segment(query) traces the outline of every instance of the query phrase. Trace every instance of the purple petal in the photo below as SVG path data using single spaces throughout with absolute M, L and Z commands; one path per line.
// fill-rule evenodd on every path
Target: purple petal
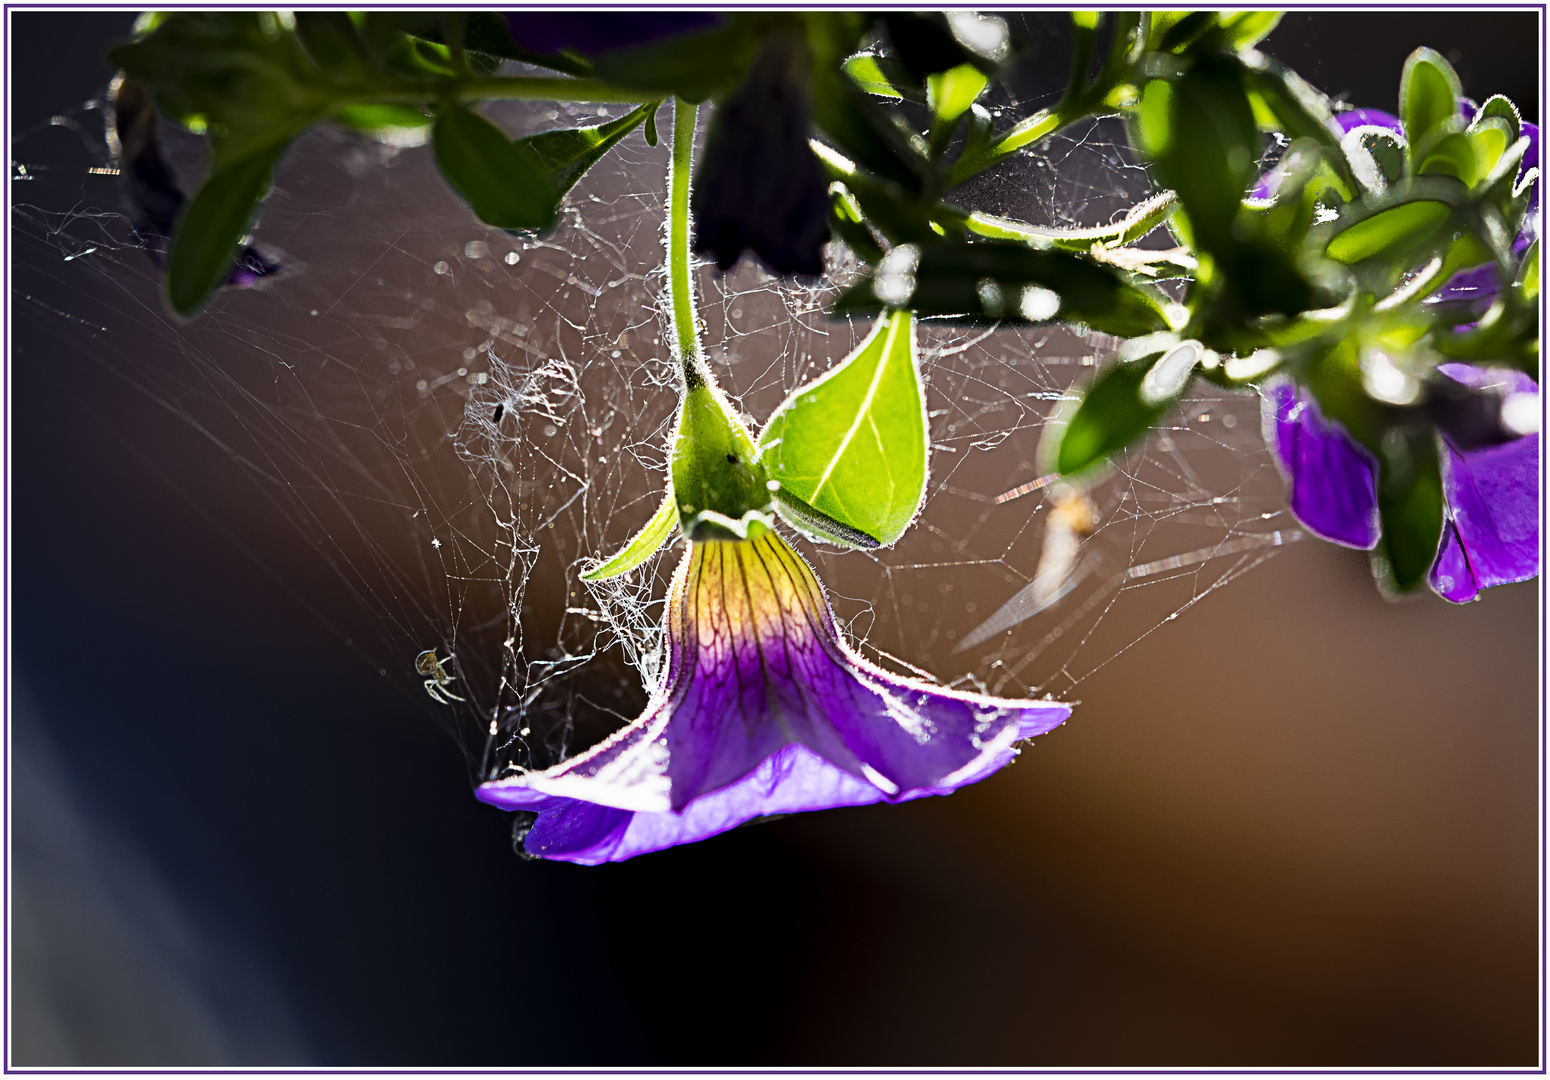
M 1014 759 L 1016 741 L 1049 731 L 1069 715 L 1069 706 L 1049 701 L 1008 700 L 955 691 L 886 672 L 858 656 L 842 639 L 818 580 L 807 565 L 776 533 L 755 540 L 695 543 L 675 574 L 668 596 L 667 653 L 662 680 L 640 718 L 602 743 L 555 768 L 485 783 L 478 797 L 503 808 L 535 810 L 539 816 L 524 842 L 529 853 L 587 863 L 615 860 L 714 835 L 758 816 L 942 794 L 984 778 Z
M 1403 126 L 1399 118 L 1382 110 L 1365 108 L 1357 108 L 1334 113 L 1334 118 L 1342 133 L 1346 134 L 1358 127 L 1367 126 L 1380 127 L 1398 134 L 1403 135 Z
M 1458 604 L 1474 599 L 1482 588 L 1530 579 L 1539 573 L 1539 434 L 1533 434 L 1504 443 L 1464 450 L 1445 436 L 1444 488 L 1447 518 L 1443 539 L 1430 579 L 1435 592 Z M 1455 380 L 1479 390 L 1499 389 L 1502 394 L 1539 393 L 1534 380 L 1520 372 L 1447 363 L 1438 369 Z
M 1380 536 L 1376 489 L 1376 462 L 1368 451 L 1355 442 L 1338 422 L 1325 421 L 1311 395 L 1301 394 L 1293 382 L 1277 379 L 1262 388 L 1262 421 L 1265 437 L 1289 485 L 1289 505 L 1295 516 L 1313 533 L 1325 539 L 1353 548 L 1372 549 Z

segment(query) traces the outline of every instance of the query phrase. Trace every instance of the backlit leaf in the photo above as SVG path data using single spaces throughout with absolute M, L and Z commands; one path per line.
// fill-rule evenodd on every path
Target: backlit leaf
M 1330 257 L 1344 263 L 1351 264 L 1384 252 L 1421 243 L 1431 236 L 1449 216 L 1451 209 L 1444 203 L 1428 200 L 1420 200 L 1392 207 L 1356 223 L 1337 234 L 1328 244 L 1326 252 Z
M 479 218 L 490 225 L 509 230 L 546 228 L 553 222 L 557 197 L 549 184 L 543 163 L 532 146 L 515 143 L 495 124 L 462 106 L 451 102 L 444 106 L 436 121 L 432 139 L 436 160 L 449 184 L 466 200 Z
M 214 171 L 195 196 L 177 226 L 168 262 L 167 277 L 168 299 L 174 311 L 183 316 L 191 316 L 203 307 L 230 276 L 240 241 L 251 226 L 260 202 L 269 190 L 275 166 L 285 147 L 278 145 Z
M 757 442 L 768 474 L 781 491 L 842 526 L 858 531 L 876 544 L 891 544 L 902 534 L 917 511 L 926 488 L 928 435 L 924 394 L 916 365 L 913 316 L 903 310 L 882 315 L 872 332 L 850 356 L 814 382 L 795 391 L 774 414 Z M 798 516 L 794 523 L 813 532 L 822 531 Z M 776 507 L 786 513 L 791 508 L 777 497 Z
M 526 145 L 534 151 L 546 172 L 549 187 L 556 200 L 570 189 L 603 155 L 655 112 L 661 102 L 650 102 L 640 106 L 622 118 L 593 127 L 551 130 L 517 140 L 518 145 Z
M 671 488 L 652 518 L 613 556 L 598 566 L 581 574 L 583 581 L 597 581 L 619 576 L 639 566 L 661 548 L 678 524 L 680 513 Z
M 1425 47 L 1416 49 L 1407 59 L 1401 78 L 1400 115 L 1407 142 L 1414 153 L 1425 138 L 1438 129 L 1458 122 L 1460 83 L 1457 75 L 1449 63 L 1434 50 Z

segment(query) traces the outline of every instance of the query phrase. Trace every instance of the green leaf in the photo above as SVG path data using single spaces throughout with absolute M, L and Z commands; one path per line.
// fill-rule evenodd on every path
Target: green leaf
M 336 113 L 333 119 L 351 128 L 371 133 L 380 138 L 420 131 L 430 126 L 434 119 L 420 110 L 407 105 L 385 104 L 349 106 Z
M 1435 143 L 1425 158 L 1416 169 L 1417 175 L 1443 175 L 1456 177 L 1467 187 L 1472 187 L 1478 178 L 1476 153 L 1470 138 L 1462 133 L 1456 132 L 1447 135 Z M 1495 154 L 1500 156 L 1500 147 Z
M 587 128 L 551 130 L 517 140 L 517 145 L 531 148 L 546 171 L 548 186 L 557 201 L 610 149 L 654 114 L 661 102 L 647 102 L 618 120 Z
M 1251 51 L 1241 58 L 1244 83 L 1256 115 L 1266 114 L 1274 120 L 1273 128 L 1278 129 L 1294 140 L 1310 139 L 1321 148 L 1342 189 L 1341 196 L 1349 200 L 1356 195 L 1355 179 L 1342 151 L 1342 132 L 1333 115 L 1328 98 L 1294 72 L 1263 54 Z
M 1128 337 L 1167 329 L 1165 298 L 1130 283 L 1119 269 L 1064 250 L 1036 250 L 1020 243 L 988 240 L 973 242 L 940 242 L 915 248 L 895 248 L 877 269 L 858 281 L 834 303 L 833 312 L 862 313 L 893 307 L 909 307 L 921 316 L 951 317 L 974 323 L 1002 320 L 1030 323 L 1060 322 L 1083 323 L 1105 333 Z
M 1282 17 L 1283 12 L 1271 10 L 1247 10 L 1229 14 L 1223 13 L 1219 14 L 1217 38 L 1221 45 L 1235 51 L 1256 45 L 1273 31 Z
M 1502 119 L 1508 126 L 1508 145 L 1516 141 L 1521 136 L 1521 114 L 1513 102 L 1503 95 L 1493 95 L 1480 106 L 1470 124 L 1468 129 L 1472 131 L 1486 120 L 1493 118 Z
M 1439 129 L 1459 122 L 1459 99 L 1461 88 L 1457 74 L 1448 62 L 1434 50 L 1422 47 L 1415 50 L 1406 60 L 1401 79 L 1400 116 L 1407 141 L 1413 152 L 1417 151 L 1423 140 Z
M 368 93 L 364 66 L 352 62 L 342 70 L 323 71 L 284 18 L 272 12 L 179 12 L 163 17 L 149 34 L 111 50 L 110 59 L 153 93 L 159 110 L 183 125 L 212 136 L 212 170 L 216 172 L 290 142 L 304 129 L 326 118 L 348 95 Z M 350 50 L 347 44 L 339 43 L 341 57 Z
M 929 76 L 927 82 L 928 105 L 934 112 L 933 132 L 949 130 L 962 114 L 970 108 L 989 82 L 985 74 L 971 64 L 964 64 Z
M 1056 471 L 1067 477 L 1095 468 L 1145 433 L 1170 409 L 1187 387 L 1201 352 L 1198 342 L 1180 342 L 1160 355 L 1116 363 L 1098 375 L 1068 418 L 1056 418 L 1050 430 L 1059 440 L 1054 462 Z
M 1120 220 L 1107 225 L 1084 228 L 1063 229 L 1030 225 L 976 212 L 971 215 L 971 230 L 985 236 L 1003 239 L 1019 240 L 1037 247 L 1053 247 L 1068 251 L 1084 253 L 1090 252 L 1095 244 L 1110 247 L 1118 247 L 1140 240 L 1171 216 L 1177 207 L 1177 197 L 1172 191 L 1162 191 L 1131 207 Z
M 1498 116 L 1477 117 L 1466 132 L 1466 136 L 1474 153 L 1476 175 L 1481 180 L 1489 177 L 1507 149 L 1516 139 L 1514 127 L 1508 120 Z
M 754 57 L 759 43 L 759 27 L 747 16 L 733 14 L 726 25 L 678 34 L 641 45 L 604 51 L 591 59 L 596 76 L 621 86 L 680 97 L 689 102 L 699 104 L 715 94 L 730 90 L 739 80 Z
M 881 316 L 870 334 L 849 357 L 814 382 L 797 390 L 779 407 L 758 439 L 762 463 L 783 493 L 838 524 L 860 532 L 877 544 L 890 545 L 904 532 L 917 511 L 924 494 L 927 471 L 928 430 L 924 394 L 916 365 L 913 318 L 908 311 L 892 311 Z M 813 529 L 812 524 L 797 520 L 799 527 Z
M 240 241 L 251 226 L 260 203 L 271 185 L 274 168 L 286 146 L 280 145 L 225 166 L 210 175 L 178 222 L 167 267 L 168 300 L 176 313 L 187 318 L 203 308 L 230 275 Z
M 1353 174 L 1367 191 L 1380 195 L 1400 180 L 1403 174 L 1406 152 L 1406 147 L 1402 138 L 1390 130 L 1374 125 L 1364 125 L 1354 128 L 1343 137 L 1341 148 Z
M 926 97 L 919 85 L 914 83 L 909 74 L 897 60 L 868 53 L 859 53 L 846 60 L 842 66 L 847 75 L 863 90 L 876 96 L 897 100 L 909 100 L 925 104 Z
M 1529 307 L 1536 306 L 1540 290 L 1540 241 L 1536 239 L 1530 247 L 1521 265 L 1514 285 L 1515 291 L 1521 303 Z
M 1177 53 L 1183 51 L 1198 38 L 1215 28 L 1218 13 L 1210 11 L 1151 11 L 1147 32 L 1147 45 L 1149 49 Z
M 920 191 L 924 178 L 933 172 L 929 162 L 911 142 L 907 133 L 894 123 L 890 115 L 839 73 L 820 70 L 813 74 L 813 120 L 847 158 L 885 179 L 893 181 L 909 192 Z
M 1377 255 L 1418 245 L 1433 235 L 1451 213 L 1451 208 L 1445 203 L 1429 200 L 1418 200 L 1391 207 L 1356 223 L 1336 234 L 1329 242 L 1325 253 L 1331 258 L 1349 265 Z
M 876 538 L 833 519 L 777 486 L 772 492 L 774 507 L 785 520 L 810 538 L 818 541 L 861 550 L 873 550 L 881 546 Z
M 1386 584 L 1400 591 L 1409 591 L 1422 583 L 1436 558 L 1443 527 L 1443 499 L 1439 457 L 1435 437 L 1430 431 L 1407 433 L 1392 429 L 1383 440 L 1379 469 L 1378 500 L 1383 537 L 1381 549 L 1388 573 Z
M 619 576 L 639 566 L 660 549 L 678 525 L 679 513 L 671 486 L 658 509 L 642 529 L 631 538 L 621 550 L 600 565 L 579 575 L 583 581 L 597 581 Z
M 553 223 L 558 195 L 551 189 L 543 162 L 532 146 L 512 142 L 502 130 L 483 117 L 456 103 L 447 103 L 436 120 L 432 140 L 437 163 L 449 184 L 466 200 L 482 222 L 504 229 L 542 230 Z
M 1259 131 L 1235 61 L 1215 55 L 1203 56 L 1173 84 L 1156 78 L 1144 88 L 1139 117 L 1139 135 L 1144 150 L 1153 157 L 1159 178 L 1177 193 L 1199 248 L 1211 252 L 1226 250 L 1232 243 L 1232 225 L 1256 168 L 1259 155 Z

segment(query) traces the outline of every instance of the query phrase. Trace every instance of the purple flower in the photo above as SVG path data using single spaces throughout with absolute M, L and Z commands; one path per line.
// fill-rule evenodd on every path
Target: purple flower
M 821 166 L 809 144 L 810 108 L 807 70 L 810 62 L 805 42 L 794 34 L 774 33 L 764 39 L 759 54 L 740 86 L 718 108 L 707 137 L 694 190 L 695 251 L 712 253 L 723 272 L 734 266 L 748 249 L 778 275 L 818 276 L 824 271 L 823 247 L 828 238 L 829 188 Z
M 1069 706 L 1051 701 L 1009 700 L 951 690 L 887 672 L 857 655 L 840 634 L 822 587 L 805 561 L 772 530 L 753 540 L 692 542 L 668 589 L 664 670 L 642 716 L 592 749 L 545 771 L 520 773 L 481 785 L 477 796 L 487 803 L 532 815 L 522 843 L 528 855 L 592 865 L 708 838 L 760 816 L 941 795 L 990 775 L 1017 756 L 1016 742 L 1049 731 L 1068 717 Z
M 1457 604 L 1473 600 L 1484 587 L 1530 579 L 1539 573 L 1539 433 L 1484 441 L 1452 434 L 1445 423 L 1439 431 L 1445 451 L 1443 466 L 1444 522 L 1441 545 L 1428 580 L 1436 593 Z M 1289 504 L 1296 518 L 1317 536 L 1351 547 L 1372 549 L 1379 539 L 1376 459 L 1337 422 L 1325 420 L 1312 396 L 1286 379 L 1277 379 L 1263 387 L 1262 412 L 1265 437 L 1289 485 Z M 1442 364 L 1437 370 L 1463 387 L 1497 398 L 1503 422 L 1513 413 L 1538 413 L 1538 387 L 1527 375 L 1504 369 L 1483 369 L 1461 364 Z

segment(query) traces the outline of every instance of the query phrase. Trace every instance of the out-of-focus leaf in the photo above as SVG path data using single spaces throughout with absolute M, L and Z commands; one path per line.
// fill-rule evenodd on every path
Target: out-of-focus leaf
M 516 144 L 530 147 L 547 173 L 548 187 L 556 199 L 562 196 L 610 149 L 641 124 L 660 107 L 660 102 L 649 102 L 638 107 L 623 117 L 600 125 L 576 129 L 557 129 L 518 139 Z
M 187 318 L 200 310 L 229 278 L 241 239 L 251 226 L 259 204 L 269 189 L 276 164 L 285 148 L 282 144 L 214 170 L 187 208 L 179 222 L 168 261 L 167 284 L 169 302 L 176 313 Z
M 1522 303 L 1531 306 L 1537 303 L 1540 290 L 1540 241 L 1536 239 L 1530 247 L 1521 265 L 1515 284 L 1515 289 Z
M 1428 240 L 1451 214 L 1451 208 L 1445 203 L 1429 200 L 1417 200 L 1388 208 L 1355 223 L 1336 234 L 1327 245 L 1325 254 L 1341 263 L 1351 264 L 1388 252 L 1415 246 Z
M 434 118 L 420 110 L 406 105 L 382 104 L 349 106 L 335 114 L 334 120 L 358 130 L 376 133 L 419 130 L 430 126 Z
M 783 492 L 811 509 L 884 545 L 894 543 L 913 519 L 925 491 L 928 437 L 924 395 L 916 365 L 913 317 L 906 310 L 883 314 L 871 333 L 851 355 L 814 382 L 795 391 L 773 415 L 758 441 L 764 467 Z
M 1032 249 L 1023 244 L 989 240 L 971 243 L 940 242 L 919 247 L 917 261 L 908 260 L 916 252 L 896 247 L 876 270 L 843 294 L 834 305 L 835 312 L 863 312 L 898 306 L 910 307 L 921 316 L 954 317 L 976 323 L 1004 320 L 1038 323 L 1056 321 L 1082 323 L 1106 333 L 1128 337 L 1167 329 L 1162 298 L 1131 284 L 1120 270 L 1065 251 Z
M 1059 440 L 1053 466 L 1064 477 L 1083 473 L 1109 459 L 1146 432 L 1166 413 L 1187 385 L 1193 362 L 1185 370 L 1183 380 L 1168 378 L 1167 393 L 1145 392 L 1147 376 L 1181 349 L 1199 349 L 1192 343 L 1183 343 L 1160 355 L 1116 363 L 1099 374 L 1068 418 L 1057 419 L 1050 433 Z M 1197 352 L 1186 357 L 1192 362 Z
M 627 87 L 676 96 L 693 103 L 699 103 L 718 93 L 728 91 L 736 84 L 757 52 L 759 37 L 756 26 L 747 20 L 733 17 L 726 25 L 673 36 L 634 47 L 608 50 L 591 58 L 596 77 Z
M 1177 53 L 1185 50 L 1196 40 L 1214 28 L 1217 22 L 1217 13 L 1212 11 L 1169 10 L 1148 12 L 1149 17 L 1146 34 L 1147 49 Z
M 929 76 L 927 81 L 928 103 L 934 113 L 933 131 L 948 130 L 975 101 L 986 86 L 988 81 L 984 73 L 971 64 L 964 64 Z
M 1256 45 L 1273 31 L 1282 17 L 1283 12 L 1271 10 L 1247 10 L 1228 13 L 1219 13 L 1216 35 L 1220 46 L 1235 51 Z
M 830 189 L 831 208 L 830 229 L 856 256 L 869 265 L 874 265 L 882 259 L 884 253 L 864 223 L 864 219 L 853 197 L 843 184 L 835 183 Z
M 1421 153 L 1423 141 L 1443 127 L 1460 126 L 1458 101 L 1461 90 L 1457 74 L 1448 62 L 1434 50 L 1425 47 L 1416 49 L 1407 59 L 1401 76 L 1400 115 L 1407 141 L 1413 153 Z
M 999 63 L 994 48 L 977 48 L 963 40 L 944 12 L 886 12 L 882 17 L 893 53 L 915 83 L 924 85 L 928 76 L 968 62 L 991 74 Z
M 295 32 L 318 67 L 331 72 L 358 75 L 369 71 L 371 65 L 365 42 L 360 36 L 359 29 L 348 13 L 341 11 L 304 11 L 295 12 Z
M 926 98 L 924 90 L 912 80 L 908 72 L 899 61 L 891 57 L 881 56 L 870 53 L 859 53 L 844 62 L 843 70 L 860 88 L 871 94 L 895 100 L 908 100 L 925 104 Z
M 1160 179 L 1177 193 L 1187 215 L 1197 246 L 1206 251 L 1224 251 L 1232 242 L 1232 226 L 1258 161 L 1259 133 L 1235 60 L 1210 55 L 1202 57 L 1174 83 L 1158 78 L 1146 83 L 1139 112 L 1138 130 L 1142 147 L 1154 160 Z
M 920 192 L 926 176 L 932 173 L 930 164 L 919 148 L 912 146 L 908 136 L 879 105 L 868 98 L 846 77 L 819 69 L 813 75 L 812 120 L 831 138 L 842 153 L 857 164 L 910 192 Z
M 1443 496 L 1436 436 L 1430 432 L 1408 433 L 1393 429 L 1385 439 L 1379 456 L 1378 503 L 1383 536 L 1380 550 L 1387 565 L 1389 584 L 1398 591 L 1409 591 L 1422 583 L 1436 558 L 1443 527 Z
M 112 50 L 109 59 L 153 92 L 158 108 L 188 127 L 211 135 L 213 170 L 218 172 L 292 140 L 302 131 L 327 117 L 351 91 L 367 92 L 358 68 L 324 73 L 283 18 L 271 12 L 176 12 L 161 19 L 149 34 Z
M 444 106 L 436 121 L 432 139 L 436 160 L 449 184 L 465 199 L 481 221 L 499 228 L 537 230 L 546 228 L 553 222 L 558 195 L 549 186 L 545 165 L 532 145 L 514 143 L 501 129 L 480 115 L 451 102 Z
M 679 509 L 670 488 L 664 500 L 652 517 L 625 545 L 620 551 L 597 567 L 581 574 L 583 581 L 597 581 L 619 576 L 641 565 L 665 543 L 679 522 Z
M 1250 50 L 1241 57 L 1244 84 L 1256 115 L 1264 112 L 1274 119 L 1276 127 L 1294 140 L 1309 139 L 1325 151 L 1327 163 L 1333 168 L 1342 188 L 1342 197 L 1348 199 L 1355 196 L 1354 179 L 1342 151 L 1342 132 L 1334 117 L 1327 98 L 1294 72 L 1263 54 Z

